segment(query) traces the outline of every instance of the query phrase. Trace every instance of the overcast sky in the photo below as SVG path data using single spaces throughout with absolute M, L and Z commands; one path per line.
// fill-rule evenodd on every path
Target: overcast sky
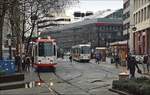
M 75 5 L 69 9 L 68 8 L 67 15 L 69 15 L 73 14 L 74 11 L 79 11 L 83 12 L 90 11 L 96 12 L 100 10 L 104 10 L 109 9 L 116 10 L 123 7 L 123 0 L 80 0 L 80 3 L 76 5 Z

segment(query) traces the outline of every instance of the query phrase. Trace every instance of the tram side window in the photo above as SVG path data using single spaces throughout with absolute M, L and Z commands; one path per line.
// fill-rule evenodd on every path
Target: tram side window
M 37 46 L 35 46 L 34 55 L 35 56 L 37 56 Z

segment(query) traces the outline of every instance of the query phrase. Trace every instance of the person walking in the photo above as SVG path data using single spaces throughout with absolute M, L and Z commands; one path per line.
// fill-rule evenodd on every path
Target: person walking
M 147 69 L 148 65 L 148 55 L 145 55 L 143 59 L 143 70 L 145 74 L 146 72 L 146 68 L 148 73 L 148 67 Z
M 148 56 L 147 68 L 148 73 L 150 73 L 150 53 Z
M 116 68 L 118 68 L 118 64 L 120 64 L 120 59 L 118 55 L 117 56 L 116 54 L 115 59 Z
M 33 68 L 34 62 L 34 56 L 31 56 L 31 64 Z
M 101 57 L 99 52 L 97 52 L 96 55 L 96 63 L 99 64 L 101 59 L 100 57 Z
M 72 55 L 70 55 L 69 58 L 70 62 L 72 62 Z
M 21 71 L 21 67 L 23 67 L 21 65 L 22 61 L 20 55 L 18 53 L 15 57 L 15 61 L 16 71 L 19 72 Z
M 137 67 L 137 69 L 138 73 L 142 73 L 138 66 L 137 62 L 135 58 L 136 57 L 128 56 L 127 60 L 128 64 L 127 62 L 128 65 L 127 65 L 130 72 L 130 76 L 131 80 L 133 78 L 135 78 L 135 72 Z
M 25 69 L 26 71 L 30 71 L 31 60 L 29 56 L 27 56 L 25 60 Z

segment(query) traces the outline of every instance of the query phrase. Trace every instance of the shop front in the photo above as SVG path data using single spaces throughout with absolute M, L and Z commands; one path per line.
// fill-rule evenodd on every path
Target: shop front
M 111 48 L 112 56 L 115 57 L 113 56 L 118 55 L 120 59 L 120 62 L 123 64 L 125 64 L 128 50 L 127 47 L 127 41 L 118 41 L 120 42 L 115 42 L 110 44 Z

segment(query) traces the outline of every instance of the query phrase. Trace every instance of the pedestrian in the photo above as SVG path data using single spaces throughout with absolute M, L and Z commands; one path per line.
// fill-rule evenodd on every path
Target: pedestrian
M 138 73 L 142 73 L 138 66 L 137 62 L 135 58 L 136 57 L 128 56 L 127 60 L 128 64 L 127 62 L 128 66 L 128 68 L 130 72 L 130 76 L 131 80 L 133 78 L 135 78 L 135 72 L 137 67 L 137 69 Z
M 34 62 L 34 56 L 31 56 L 31 62 L 33 68 Z
M 19 72 L 21 71 L 21 69 L 22 65 L 21 67 L 22 62 L 21 58 L 19 54 L 18 53 L 15 57 L 15 59 L 16 71 Z
M 22 70 L 25 71 L 25 64 L 26 56 L 24 55 L 22 55 Z
M 148 55 L 145 55 L 143 59 L 143 69 L 144 73 L 146 73 L 146 69 L 148 65 Z M 148 73 L 148 68 L 147 71 Z
M 120 59 L 118 55 L 117 56 L 116 54 L 115 59 L 116 68 L 118 68 L 118 64 L 120 64 Z
M 72 55 L 70 55 L 69 58 L 70 62 L 72 62 Z
M 101 55 L 98 51 L 96 54 L 96 63 L 99 64 L 101 59 Z
M 148 74 L 150 71 L 150 53 L 148 56 L 147 68 Z
M 25 69 L 26 71 L 30 71 L 31 60 L 29 56 L 27 56 L 25 60 Z

